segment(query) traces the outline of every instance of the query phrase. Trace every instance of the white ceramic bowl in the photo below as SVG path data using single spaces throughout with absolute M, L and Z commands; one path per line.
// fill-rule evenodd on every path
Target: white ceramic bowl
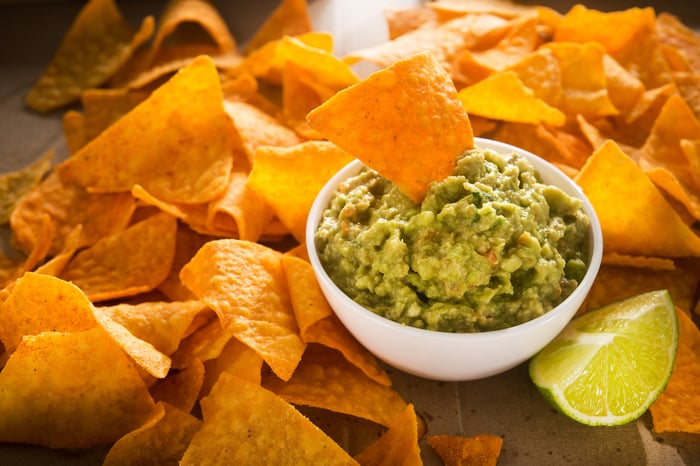
M 602 256 L 603 242 L 599 221 L 592 206 L 578 186 L 556 167 L 531 153 L 510 145 L 481 138 L 475 138 L 475 146 L 503 153 L 519 153 L 531 162 L 545 183 L 556 185 L 570 195 L 582 199 L 584 212 L 590 217 L 590 249 L 587 272 L 579 285 L 567 299 L 546 314 L 525 323 L 506 329 L 477 333 L 447 333 L 416 328 L 400 324 L 380 316 L 363 307 L 344 294 L 327 275 L 320 261 L 315 247 L 314 234 L 323 213 L 341 181 L 359 172 L 363 165 L 356 159 L 333 176 L 319 193 L 310 210 L 306 231 L 306 240 L 309 257 L 321 288 L 331 306 L 341 321 L 360 343 L 386 363 L 408 373 L 430 379 L 446 381 L 462 381 L 483 378 L 503 372 L 529 359 L 555 337 L 570 321 L 585 299 L 599 270 Z

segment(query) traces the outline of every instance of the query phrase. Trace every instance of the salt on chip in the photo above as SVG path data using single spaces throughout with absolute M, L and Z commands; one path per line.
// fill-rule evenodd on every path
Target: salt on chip
M 25 338 L 9 358 L 0 375 L 0 441 L 25 443 L 53 448 L 86 448 L 114 442 L 123 435 L 141 425 L 153 411 L 154 403 L 141 377 L 133 364 L 116 343 L 99 326 L 88 330 L 65 333 L 47 332 Z
M 46 112 L 56 109 L 78 99 L 82 90 L 98 87 L 114 74 L 120 66 L 126 62 L 137 48 L 151 37 L 155 26 L 153 18 L 149 16 L 144 19 L 138 31 L 134 31 L 122 15 L 113 0 L 89 0 L 81 10 L 61 42 L 51 62 L 44 73 L 33 86 L 26 98 L 27 106 L 38 111 Z
M 158 402 L 150 418 L 142 425 L 119 439 L 110 449 L 102 463 L 103 466 L 119 466 L 151 464 L 177 464 L 192 438 L 201 426 L 201 420 L 190 414 L 166 403 Z
M 556 126 L 562 126 L 566 121 L 566 116 L 559 109 L 552 107 L 534 95 L 533 91 L 524 85 L 515 72 L 509 70 L 494 74 L 477 83 L 460 90 L 458 95 L 465 109 L 469 115 L 477 115 L 498 120 L 535 124 L 546 123 Z
M 272 209 L 274 213 L 298 241 L 303 242 L 308 212 L 319 191 L 336 172 L 353 160 L 353 156 L 328 141 L 309 141 L 288 147 L 266 146 L 259 147 L 255 154 L 255 163 L 248 179 L 248 186 L 260 195 Z
M 385 432 L 374 442 L 353 457 L 363 466 L 376 466 L 400 464 L 407 466 L 422 466 L 419 443 L 419 422 L 412 404 L 407 404 L 405 409 L 397 416 Z
M 368 377 L 359 369 L 347 361 L 339 351 L 316 344 L 309 344 L 299 365 L 289 380 L 284 381 L 272 374 L 263 378 L 263 385 L 290 403 L 326 409 L 330 411 L 352 415 L 388 427 L 405 408 L 406 403 L 399 393 L 390 387 L 376 382 Z M 340 379 L 343 383 L 336 383 Z
M 249 381 L 224 373 L 219 378 L 208 396 L 200 400 L 204 420 L 202 427 L 194 436 L 180 463 L 184 466 L 218 464 L 270 464 L 280 462 L 280 452 L 285 452 L 282 460 L 287 464 L 321 464 L 354 465 L 358 464 L 341 447 L 288 403 L 269 391 Z
M 679 344 L 672 374 L 667 386 L 650 407 L 654 432 L 679 432 L 700 433 L 700 399 L 697 395 L 697 390 L 700 383 L 700 332 L 690 316 L 684 311 L 677 308 L 677 314 L 679 322 Z
M 217 313 L 223 329 L 259 353 L 277 375 L 286 380 L 292 375 L 301 358 L 305 345 L 301 338 L 288 295 L 286 281 L 281 264 L 281 253 L 261 244 L 235 239 L 221 239 L 206 243 L 180 272 L 181 281 L 201 300 Z
M 598 215 L 603 233 L 605 251 L 633 255 L 647 255 L 665 257 L 696 256 L 700 255 L 700 237 L 686 225 L 658 189 L 630 157 L 623 153 L 614 141 L 608 141 L 596 150 L 579 173 L 575 180 L 590 200 Z M 625 202 L 618 201 L 625 198 Z M 640 218 L 643 223 L 640 227 Z
M 490 466 L 496 466 L 500 455 L 503 443 L 503 439 L 499 436 L 488 434 L 481 434 L 469 437 L 463 436 L 440 434 L 442 435 L 430 435 L 426 438 L 428 442 L 442 460 L 445 466 L 465 466 L 469 465 Z
M 473 147 L 473 135 L 468 116 L 460 102 L 451 78 L 430 53 L 424 52 L 396 62 L 388 68 L 376 72 L 357 84 L 341 91 L 311 112 L 307 117 L 312 127 L 328 139 L 392 181 L 417 204 L 423 199 L 431 182 L 440 181 L 452 173 L 458 156 L 464 151 Z
M 60 278 L 71 281 L 81 288 L 93 302 L 128 296 L 152 290 L 158 286 L 169 273 L 174 256 L 177 224 L 175 219 L 167 213 L 158 213 L 129 227 L 123 231 L 103 238 L 89 248 L 79 251 L 59 274 Z
M 93 315 L 90 302 L 84 293 L 75 285 L 51 276 L 31 272 L 27 272 L 17 280 L 0 306 L 3 321 L 0 325 L 0 340 L 8 353 L 12 353 L 20 343 L 23 337 L 34 335 L 49 331 L 69 332 L 86 330 L 94 327 L 97 323 Z
M 210 58 L 202 56 L 180 71 L 166 83 L 153 92 L 149 97 L 71 157 L 58 166 L 58 172 L 65 183 L 76 183 L 94 192 L 128 192 L 138 183 L 158 198 L 172 202 L 197 203 L 209 201 L 222 193 L 227 183 L 232 164 L 233 130 L 231 120 L 223 110 L 222 95 L 217 71 Z

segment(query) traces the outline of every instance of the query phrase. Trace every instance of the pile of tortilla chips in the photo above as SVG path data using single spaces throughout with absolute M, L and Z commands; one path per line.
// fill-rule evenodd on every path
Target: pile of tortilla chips
M 544 7 L 523 7 L 503 1 L 437 1 L 420 8 L 386 12 L 391 41 L 340 58 L 333 54 L 333 36 L 313 30 L 305 0 L 283 0 L 244 49 L 239 46 L 217 11 L 206 0 L 171 0 L 158 19 L 146 18 L 138 31 L 129 28 L 113 0 L 90 0 L 76 18 L 49 67 L 28 95 L 26 104 L 37 111 L 63 110 L 64 134 L 71 155 L 47 173 L 43 159 L 25 172 L 5 175 L 2 205 L 8 207 L 15 256 L 0 259 L 0 441 L 74 449 L 110 444 L 105 464 L 138 464 L 144 457 L 157 464 L 266 463 L 282 452 L 290 464 L 421 464 L 419 444 L 427 429 L 411 404 L 396 392 L 382 366 L 349 335 L 326 303 L 303 251 L 305 215 L 320 187 L 355 156 L 384 173 L 417 201 L 431 182 L 448 174 L 455 156 L 473 144 L 472 134 L 516 144 L 554 162 L 574 178 L 588 195 L 600 217 L 605 239 L 605 262 L 588 302 L 591 307 L 654 288 L 669 288 L 683 322 L 679 354 L 672 379 L 651 410 L 656 430 L 700 433 L 700 334 L 696 325 L 700 276 L 700 37 L 672 16 L 646 8 L 604 14 L 578 5 L 564 15 Z M 301 406 L 357 417 L 377 426 L 382 435 L 351 452 L 299 412 Z M 498 437 L 427 436 L 427 441 L 447 464 L 496 464 L 503 441 Z M 351 64 L 369 60 L 383 69 L 365 80 L 356 75 Z

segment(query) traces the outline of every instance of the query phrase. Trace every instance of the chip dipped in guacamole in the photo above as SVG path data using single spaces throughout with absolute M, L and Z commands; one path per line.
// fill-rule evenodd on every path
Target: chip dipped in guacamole
M 533 166 L 523 157 L 515 153 L 505 155 L 477 147 L 460 154 L 452 175 L 432 185 L 419 206 L 387 179 L 367 168 L 342 183 L 324 212 L 315 235 L 320 259 L 332 280 L 352 299 L 376 313 L 394 321 L 419 328 L 448 332 L 479 332 L 507 328 L 541 316 L 566 298 L 576 287 L 587 269 L 589 217 L 583 211 L 581 201 L 568 195 L 558 188 L 541 182 Z

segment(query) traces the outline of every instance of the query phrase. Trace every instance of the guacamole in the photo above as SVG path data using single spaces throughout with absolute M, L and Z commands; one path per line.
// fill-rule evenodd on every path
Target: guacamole
M 510 327 L 533 319 L 549 311 L 571 293 L 583 277 L 587 266 L 589 217 L 583 212 L 580 200 L 571 197 L 558 188 L 543 184 L 531 164 L 518 154 L 503 155 L 476 147 L 459 156 L 452 175 L 432 185 L 421 205 L 417 205 L 391 182 L 367 168 L 341 184 L 321 219 L 315 237 L 320 259 L 331 279 L 352 299 L 376 313 L 394 321 L 415 327 L 448 332 L 480 332 Z

